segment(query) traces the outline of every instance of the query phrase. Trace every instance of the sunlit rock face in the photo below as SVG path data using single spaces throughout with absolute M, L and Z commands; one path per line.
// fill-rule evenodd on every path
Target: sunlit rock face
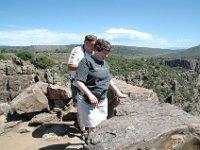
M 134 91 L 134 86 L 127 85 L 121 81 L 117 82 L 117 86 L 121 88 L 123 92 L 129 95 L 129 97 L 117 103 L 112 99 L 113 105 L 112 110 L 113 112 L 109 119 L 101 123 L 98 127 L 96 132 L 89 137 L 87 148 L 91 150 L 111 150 L 115 149 L 134 150 L 195 150 L 200 149 L 200 120 L 177 107 L 173 105 L 166 103 L 162 103 L 158 101 L 154 93 L 142 88 L 136 88 Z M 111 96 L 114 93 L 110 93 Z M 129 88 L 124 88 L 126 86 Z

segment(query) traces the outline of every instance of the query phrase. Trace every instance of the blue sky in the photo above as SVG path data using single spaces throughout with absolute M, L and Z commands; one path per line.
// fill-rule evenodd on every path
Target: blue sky
M 56 45 L 79 44 L 83 43 L 84 37 L 87 34 L 95 34 L 100 38 L 108 39 L 112 45 L 124 45 L 144 47 L 165 48 L 189 48 L 200 44 L 200 21 L 199 17 L 200 13 L 200 0 L 1 0 L 0 5 L 0 45 L 20 46 L 37 45 Z

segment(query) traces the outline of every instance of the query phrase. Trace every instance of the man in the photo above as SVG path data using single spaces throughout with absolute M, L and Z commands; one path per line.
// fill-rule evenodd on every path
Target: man
M 94 35 L 86 35 L 85 37 L 84 44 L 82 46 L 78 46 L 72 49 L 68 62 L 68 71 L 70 71 L 71 77 L 71 84 L 72 96 L 74 104 L 78 103 L 77 102 L 76 98 L 77 90 L 76 83 L 75 85 L 74 78 L 75 74 L 78 67 L 78 64 L 83 57 L 88 57 L 86 56 L 91 55 L 94 49 L 94 45 L 97 39 L 98 38 Z
M 71 77 L 71 85 L 72 97 L 74 105 L 76 106 L 77 102 L 77 98 L 76 97 L 78 89 L 76 86 L 76 84 L 74 78 L 76 71 L 78 67 L 78 65 L 81 59 L 90 55 L 91 55 L 94 49 L 94 45 L 97 39 L 97 36 L 93 35 L 86 35 L 85 37 L 84 44 L 82 46 L 78 46 L 72 49 L 68 62 L 68 71 L 70 71 Z M 77 120 L 79 124 L 79 116 L 77 112 Z M 81 127 L 79 128 L 83 128 L 85 127 Z

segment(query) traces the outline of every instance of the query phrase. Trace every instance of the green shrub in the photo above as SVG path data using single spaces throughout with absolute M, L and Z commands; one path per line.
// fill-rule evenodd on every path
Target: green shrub
M 16 54 L 18 57 L 22 59 L 27 61 L 28 60 L 34 59 L 33 58 L 34 56 L 32 52 L 28 51 L 18 51 Z
M 1 53 L 0 54 L 0 60 L 5 60 L 5 55 Z
M 31 63 L 37 68 L 43 69 L 50 68 L 54 66 L 54 64 L 53 60 L 50 59 L 44 56 L 39 56 L 31 60 Z

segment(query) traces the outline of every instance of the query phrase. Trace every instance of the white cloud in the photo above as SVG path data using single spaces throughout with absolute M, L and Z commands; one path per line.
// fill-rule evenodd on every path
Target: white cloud
M 136 31 L 136 30 L 129 29 L 119 28 L 111 28 L 107 30 L 106 33 L 109 34 L 113 35 L 112 39 L 118 38 L 121 37 L 126 37 L 130 39 L 143 40 L 150 40 L 152 39 L 152 35 L 148 33 Z
M 170 47 L 170 43 L 164 38 L 160 37 L 154 37 L 152 34 L 144 32 L 137 31 L 132 29 L 118 28 L 111 28 L 107 30 L 106 30 L 104 34 L 101 34 L 100 38 L 101 37 L 102 37 L 108 40 L 114 45 L 120 45 L 133 46 L 144 47 L 148 47 L 163 48 Z
M 176 42 L 179 43 L 186 43 L 190 42 L 190 39 L 177 39 Z
M 27 30 L 5 31 L 0 31 L 0 45 L 20 46 L 39 45 L 58 45 L 75 44 L 79 44 L 83 43 L 84 37 L 87 34 L 91 34 L 89 33 L 73 33 L 61 32 L 53 31 L 45 29 L 33 29 L 31 30 Z M 96 34 L 99 38 L 103 38 L 106 39 L 112 43 L 110 44 L 117 45 L 137 46 L 142 47 L 154 47 L 165 48 L 170 47 L 185 46 L 185 45 L 190 43 L 190 40 L 185 38 L 186 39 L 177 39 L 179 40 L 169 42 L 167 39 L 160 37 L 153 36 L 152 34 L 138 31 L 132 29 L 116 28 L 110 28 L 101 33 L 93 33 Z
M 65 33 L 59 32 L 50 31 L 46 29 L 32 29 L 34 30 L 29 30 L 11 31 L 7 32 L 3 31 L 0 31 L 0 45 L 16 45 L 20 46 L 27 45 L 46 45 L 63 44 L 67 44 L 65 43 L 71 44 L 75 44 L 74 41 L 79 42 L 77 43 L 82 43 L 84 38 L 84 33 L 83 35 L 81 34 Z

